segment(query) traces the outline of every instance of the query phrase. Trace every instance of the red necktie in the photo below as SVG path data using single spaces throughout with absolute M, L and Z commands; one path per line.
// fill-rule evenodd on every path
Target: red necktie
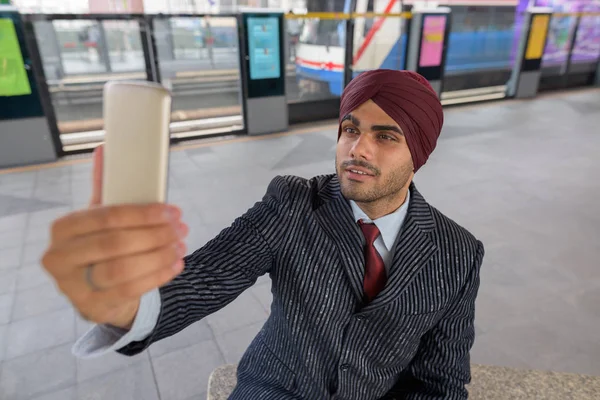
M 365 263 L 364 290 L 368 302 L 373 300 L 378 293 L 384 288 L 386 281 L 386 272 L 383 260 L 374 246 L 374 243 L 380 232 L 375 224 L 366 224 L 361 220 L 358 221 L 366 241 L 366 245 L 364 249 Z

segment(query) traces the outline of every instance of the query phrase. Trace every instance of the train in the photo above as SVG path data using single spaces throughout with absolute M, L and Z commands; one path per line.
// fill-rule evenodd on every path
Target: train
M 511 54 L 514 44 L 514 28 L 517 0 L 447 0 L 436 3 L 451 9 L 452 30 L 449 38 L 445 74 L 460 74 L 475 70 L 503 70 L 511 67 Z M 340 96 L 343 89 L 345 26 L 345 21 L 312 19 L 305 21 L 296 48 L 296 76 L 299 81 L 308 81 L 321 86 L 320 91 L 326 91 L 335 96 Z M 381 68 L 400 69 L 404 66 L 404 51 L 407 39 L 406 20 L 398 17 L 363 18 L 357 17 L 354 24 L 353 75 L 358 74 L 366 70 Z M 400 13 L 412 5 L 412 1 L 386 0 L 357 0 L 355 10 L 350 10 L 350 1 L 346 0 L 343 12 L 354 12 L 358 14 L 373 12 L 377 14 L 388 13 Z
M 581 11 L 600 11 L 600 0 L 580 1 L 552 0 L 441 0 L 436 2 L 411 0 L 357 0 L 355 9 L 350 9 L 351 0 L 345 0 L 343 10 L 335 10 L 347 13 L 398 13 L 408 10 L 417 3 L 451 8 L 451 31 L 449 36 L 445 70 L 445 91 L 470 89 L 480 87 L 504 85 L 509 78 L 514 62 L 515 49 L 518 44 L 521 26 L 520 10 L 529 4 L 550 6 L 556 11 L 566 12 Z M 320 93 L 328 92 L 331 96 L 340 96 L 343 89 L 343 79 L 345 55 L 345 20 L 309 19 L 304 22 L 295 51 L 296 76 L 298 81 L 318 86 Z M 407 20 L 397 17 L 387 17 L 371 18 L 357 17 L 355 21 L 352 72 L 355 75 L 367 70 L 382 68 L 400 69 L 404 67 L 404 53 L 407 37 Z M 600 38 L 597 30 L 600 25 L 600 17 L 583 17 L 579 30 L 585 29 L 586 33 L 577 37 L 587 36 L 586 45 L 588 67 L 592 68 L 600 53 Z M 559 17 L 552 20 L 548 41 L 567 45 L 575 26 L 575 17 Z M 552 64 L 557 65 L 556 58 L 562 63 L 561 68 L 556 67 L 554 73 L 558 73 L 563 70 L 568 51 L 564 46 L 560 52 L 554 46 L 544 60 L 544 67 Z

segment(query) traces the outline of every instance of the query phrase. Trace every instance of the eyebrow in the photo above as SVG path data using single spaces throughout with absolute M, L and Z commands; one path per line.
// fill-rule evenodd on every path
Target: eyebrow
M 360 120 L 355 117 L 351 114 L 347 114 L 342 120 L 342 122 L 349 120 L 353 123 L 351 124 L 357 125 L 355 126 L 360 126 Z
M 398 133 L 399 135 L 403 135 L 403 132 L 397 127 L 393 125 L 374 125 L 370 128 L 374 131 L 392 131 Z
M 401 129 L 396 126 L 392 125 L 373 125 L 372 127 L 371 125 L 371 130 L 376 131 L 390 131 L 398 133 L 399 135 L 403 135 L 403 133 Z M 348 120 L 352 122 L 352 124 L 356 125 L 357 127 L 360 126 L 360 120 L 351 114 L 347 114 L 342 120 L 342 122 L 346 121 Z

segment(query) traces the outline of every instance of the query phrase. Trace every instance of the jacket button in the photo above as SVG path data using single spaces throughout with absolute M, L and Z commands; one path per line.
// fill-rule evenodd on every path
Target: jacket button
M 340 368 L 342 372 L 347 372 L 350 368 L 351 367 L 347 364 L 342 364 Z
M 358 315 L 357 317 L 356 315 L 356 319 L 359 321 L 366 321 L 367 318 L 366 317 L 362 315 Z

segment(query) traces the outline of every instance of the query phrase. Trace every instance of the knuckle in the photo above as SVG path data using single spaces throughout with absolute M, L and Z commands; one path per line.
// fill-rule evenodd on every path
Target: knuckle
M 123 218 L 123 214 L 119 207 L 106 207 L 102 209 L 99 220 L 100 218 L 99 224 L 102 229 L 109 229 L 113 227 L 118 226 L 121 222 Z
M 78 212 L 74 211 L 69 213 L 68 213 L 57 218 L 52 221 L 49 228 L 51 241 L 54 241 L 63 236 L 63 232 L 70 226 L 73 224 L 79 214 Z
M 171 223 L 166 225 L 161 227 L 159 233 L 159 234 L 155 236 L 160 239 L 160 244 L 165 244 L 169 243 L 173 241 L 177 238 L 177 235 L 174 227 Z
M 98 229 L 103 230 L 108 230 L 123 225 L 124 220 L 126 219 L 128 215 L 125 209 L 125 206 L 113 205 L 115 206 L 107 206 L 100 208 L 96 210 L 94 225 L 96 225 Z
M 49 274 L 54 278 L 60 275 L 61 266 L 64 269 L 64 265 L 60 262 L 61 258 L 57 251 L 53 249 L 48 249 L 42 256 L 40 261 L 40 265 L 44 271 L 45 271 Z
M 175 246 L 170 246 L 165 249 L 166 250 L 161 251 L 161 256 L 160 258 L 161 266 L 166 266 L 176 262 L 178 258 L 177 250 Z
M 54 240 L 58 237 L 59 237 L 65 223 L 65 217 L 52 221 L 50 228 L 50 233 L 52 240 Z
M 43 269 L 50 273 L 50 268 L 52 264 L 52 252 L 50 251 L 46 251 L 42 256 L 40 262 Z
M 154 220 L 156 219 L 155 216 L 155 208 L 150 205 L 146 205 L 146 206 L 139 208 L 136 209 L 137 213 L 137 217 L 139 218 L 141 222 L 145 223 L 149 223 Z
M 159 226 L 148 229 L 144 231 L 144 239 L 147 245 L 153 247 L 160 247 L 168 243 L 169 234 L 168 227 L 164 226 Z
M 138 209 L 140 214 L 139 218 L 146 223 L 151 223 L 160 220 L 159 216 L 161 215 L 161 204 L 148 204 Z
M 104 255 L 109 255 L 119 251 L 123 246 L 123 235 L 118 232 L 112 232 L 112 233 L 100 236 L 97 240 L 97 247 L 99 252 Z

